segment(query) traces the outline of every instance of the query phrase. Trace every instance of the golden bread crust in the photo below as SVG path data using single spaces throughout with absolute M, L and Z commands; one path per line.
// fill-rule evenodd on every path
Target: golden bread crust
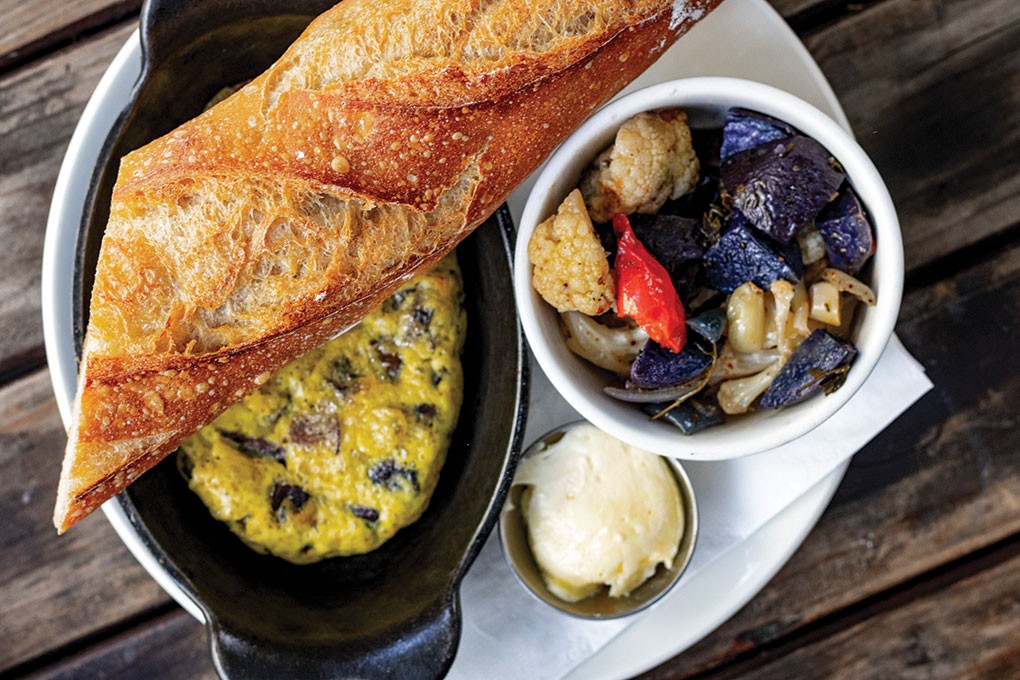
M 97 267 L 77 395 L 54 519 L 61 532 L 119 491 L 284 364 L 354 324 L 411 276 L 436 262 L 486 218 L 584 118 L 637 75 L 719 0 L 434 0 L 379 3 L 374 0 L 347 0 L 316 19 L 274 66 L 225 101 L 122 159 Z

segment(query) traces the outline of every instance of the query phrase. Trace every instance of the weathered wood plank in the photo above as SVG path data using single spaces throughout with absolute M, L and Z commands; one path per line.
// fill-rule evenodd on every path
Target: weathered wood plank
M 63 536 L 58 538 L 51 522 L 57 479 L 66 440 L 46 371 L 39 371 L 0 390 L 0 498 L 0 608 L 0 671 L 40 655 L 145 610 L 168 603 L 168 598 L 128 553 L 104 518 L 97 513 Z
M 178 610 L 154 621 L 141 629 L 118 636 L 30 676 L 31 680 L 75 680 L 79 678 L 178 678 L 192 680 L 216 680 L 216 674 L 207 648 L 205 628 L 182 610 Z
M 653 678 L 715 667 L 742 649 L 792 633 L 833 611 L 1016 531 L 1020 493 L 1016 417 L 1010 406 L 1020 402 L 1016 360 L 1007 353 L 1019 338 L 1009 313 L 1020 301 L 1016 283 L 1019 258 L 1015 249 L 985 266 L 908 296 L 900 329 L 908 346 L 924 360 L 940 388 L 857 458 L 836 503 L 801 551 L 763 594 L 714 636 L 653 674 Z M 1019 66 L 1016 2 L 1002 0 L 951 2 L 888 0 L 808 37 L 808 44 L 835 85 L 863 142 L 884 172 L 900 208 L 911 265 L 929 261 L 1017 222 L 1020 130 L 1003 123 L 1015 120 Z M 95 517 L 61 540 L 48 533 L 48 518 L 62 442 L 56 434 L 44 435 L 25 424 L 44 411 L 55 422 L 55 409 L 28 402 L 44 399 L 35 382 L 35 398 L 20 392 L 32 375 L 0 393 L 0 463 L 14 472 L 0 483 L 0 510 L 17 519 L 0 524 L 0 584 L 0 669 L 16 664 L 167 600 L 132 561 L 102 520 Z M 127 25 L 0 78 L 0 236 L 5 244 L 0 261 L 0 370 L 38 349 L 38 263 L 49 196 L 63 150 L 84 101 L 131 27 Z M 201 632 L 180 634 L 187 620 L 162 620 L 163 634 L 144 629 L 149 650 L 171 645 L 175 635 L 185 635 L 194 653 L 206 658 Z M 116 653 L 133 654 L 140 648 L 127 636 Z M 50 468 L 18 468 L 37 458 L 45 459 Z M 85 589 L 75 577 L 102 571 Z M 19 508 L 23 488 L 33 489 L 25 508 Z M 17 417 L 7 415 L 14 402 L 24 402 Z M 973 354 L 961 360 L 958 347 L 969 347 Z M 776 0 L 788 10 L 799 0 Z
M 0 0 L 0 17 L 3 17 L 4 30 L 0 35 L 0 70 L 42 54 L 57 45 L 100 27 L 112 21 L 126 18 L 137 12 L 142 0 L 77 0 L 70 2 L 63 0 L 36 0 L 32 2 L 21 0 Z
M 807 13 L 817 13 L 829 11 L 837 12 L 844 9 L 847 4 L 845 0 L 768 0 L 769 4 L 781 15 L 789 21 L 791 18 L 802 16 Z
M 649 674 L 650 678 L 685 676 L 721 666 L 742 652 L 785 636 L 794 636 L 820 618 L 907 581 L 934 568 L 1020 532 L 1020 417 L 1015 410 L 1020 401 L 1020 322 L 1010 310 L 1020 308 L 1020 245 L 955 276 L 906 296 L 898 328 L 901 339 L 924 364 L 937 387 L 855 458 L 839 494 L 813 533 L 771 584 L 739 614 L 695 647 Z M 1019 619 L 1013 633 L 1020 636 Z
M 806 43 L 834 87 L 860 140 L 884 176 L 898 208 L 903 228 L 908 268 L 916 266 L 1016 224 L 1020 215 L 1020 68 L 1020 4 L 1014 0 L 884 0 L 806 37 Z
M 937 389 L 859 454 L 849 472 L 843 488 L 813 534 L 773 582 L 737 616 L 700 644 L 648 674 L 648 678 L 684 677 L 723 668 L 743 651 L 798 634 L 818 620 L 917 578 L 922 574 L 1020 532 L 1020 431 L 1014 405 L 1020 402 L 1020 359 L 1012 349 L 1020 343 L 1020 320 L 1001 311 L 1020 307 L 1020 250 L 1020 245 L 947 281 L 913 292 L 906 297 L 899 330 L 907 345 L 926 363 Z M 119 667 L 122 658 L 141 658 L 149 650 L 166 646 L 183 654 L 205 654 L 205 638 L 189 621 L 144 628 L 90 653 L 87 660 L 74 659 L 58 669 L 66 677 L 89 676 L 100 669 Z M 187 677 L 206 672 L 201 661 L 189 661 L 168 677 Z M 1020 618 L 1011 620 L 1013 635 L 1020 639 Z M 968 347 L 973 354 L 961 360 L 957 347 Z
M 0 16 L 4 17 L 6 29 L 0 36 L 0 69 L 44 55 L 47 50 L 66 41 L 74 39 L 110 22 L 125 19 L 138 12 L 142 0 L 81 0 L 71 3 L 60 0 L 40 0 L 29 3 L 22 0 L 0 0 Z M 784 16 L 789 17 L 816 9 L 820 6 L 824 8 L 846 6 L 844 0 L 769 0 L 771 4 Z
M 1020 126 L 1011 125 L 1020 102 L 1020 53 L 1010 47 L 1020 42 L 1020 4 L 1007 0 L 953 2 L 886 0 L 810 36 L 807 42 L 841 96 L 858 133 L 884 173 L 900 208 L 910 266 L 927 263 L 965 244 L 1013 225 L 1020 210 Z M 0 253 L 0 267 L 6 274 L 0 282 L 0 377 L 41 357 L 38 274 L 43 232 L 52 185 L 69 136 L 90 92 L 134 22 L 128 22 L 114 31 L 60 52 L 0 80 L 0 235 L 7 247 Z M 776 0 L 783 12 L 804 10 L 801 0 Z M 939 61 L 946 50 L 951 57 Z
M 141 6 L 141 0 L 79 0 L 69 3 L 59 0 L 41 0 L 27 4 L 22 0 L 0 0 L 0 16 L 4 16 L 7 29 L 0 37 L 0 70 L 45 55 L 48 50 L 116 21 L 126 19 L 136 14 Z M 769 0 L 770 4 L 783 16 L 788 19 L 812 14 L 849 12 L 862 3 L 851 3 L 846 0 Z
M 765 680 L 795 680 L 821 678 L 832 680 L 857 680 L 861 678 L 978 678 L 999 679 L 1020 677 L 1020 637 L 1017 623 L 1020 619 L 1020 556 L 960 581 L 939 592 L 867 619 L 837 634 L 796 650 L 769 663 L 755 664 L 752 670 L 736 676 Z
M 76 123 L 87 100 L 112 58 L 134 27 L 131 21 L 88 42 L 61 52 L 29 68 L 21 69 L 0 79 L 0 240 L 0 327 L 0 379 L 34 357 L 41 358 L 42 336 L 40 309 L 40 272 L 43 240 L 50 201 L 59 166 Z
M 80 0 L 70 3 L 60 0 L 40 0 L 29 3 L 22 0 L 0 0 L 0 14 L 4 19 L 6 29 L 0 36 L 0 69 L 44 55 L 46 51 L 66 41 L 71 40 L 114 21 L 125 19 L 137 13 L 141 5 L 141 0 Z M 769 0 L 772 5 L 786 18 L 823 8 L 827 10 L 846 7 L 846 0 Z

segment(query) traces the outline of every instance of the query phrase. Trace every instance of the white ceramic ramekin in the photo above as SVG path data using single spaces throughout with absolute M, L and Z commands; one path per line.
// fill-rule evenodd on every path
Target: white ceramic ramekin
M 886 186 L 873 163 L 849 133 L 816 108 L 789 93 L 755 82 L 730 78 L 705 77 L 665 82 L 630 94 L 601 108 L 555 151 L 535 185 L 518 226 L 514 278 L 516 299 L 527 339 L 541 367 L 564 398 L 586 419 L 621 440 L 661 455 L 702 460 L 727 459 L 769 450 L 806 434 L 837 412 L 864 383 L 880 358 L 893 330 L 900 304 L 904 272 L 901 236 L 897 216 Z M 876 248 L 867 281 L 877 294 L 878 306 L 865 309 L 854 340 L 859 352 L 843 386 L 831 395 L 813 397 L 795 406 L 729 418 L 725 424 L 688 436 L 666 422 L 652 421 L 634 405 L 605 396 L 606 374 L 567 350 L 558 325 L 557 314 L 532 288 L 527 245 L 535 226 L 553 214 L 564 197 L 578 184 L 581 174 L 599 152 L 611 143 L 620 124 L 638 112 L 677 107 L 685 109 L 692 127 L 721 126 L 726 109 L 737 106 L 765 113 L 788 123 L 821 143 L 838 159 L 873 220 Z

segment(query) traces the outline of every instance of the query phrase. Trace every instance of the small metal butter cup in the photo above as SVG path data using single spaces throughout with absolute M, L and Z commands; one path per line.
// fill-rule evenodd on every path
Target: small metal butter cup
M 652 576 L 626 596 L 610 598 L 607 587 L 595 595 L 576 602 L 567 602 L 552 594 L 546 586 L 531 550 L 521 509 L 521 495 L 526 485 L 513 484 L 499 518 L 499 533 L 503 555 L 517 580 L 537 599 L 563 612 L 579 618 L 605 620 L 624 617 L 645 609 L 664 597 L 679 580 L 689 564 L 694 551 L 698 532 L 698 519 L 697 506 L 692 485 L 682 466 L 675 459 L 664 457 L 678 486 L 684 517 L 684 527 L 672 567 L 668 569 L 660 563 Z M 568 423 L 553 430 L 533 442 L 522 455 L 523 459 L 560 440 L 567 431 L 588 423 L 583 420 Z

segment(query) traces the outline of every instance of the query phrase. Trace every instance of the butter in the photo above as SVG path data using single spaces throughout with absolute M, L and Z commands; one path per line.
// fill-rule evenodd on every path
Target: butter
M 521 508 L 532 553 L 550 593 L 570 603 L 592 596 L 608 585 L 610 597 L 624 597 L 654 574 L 660 563 L 671 569 L 683 531 L 685 520 L 678 486 L 668 464 L 660 457 L 624 443 L 588 424 L 569 430 L 559 441 L 521 461 L 514 484 L 527 487 L 521 494 Z

